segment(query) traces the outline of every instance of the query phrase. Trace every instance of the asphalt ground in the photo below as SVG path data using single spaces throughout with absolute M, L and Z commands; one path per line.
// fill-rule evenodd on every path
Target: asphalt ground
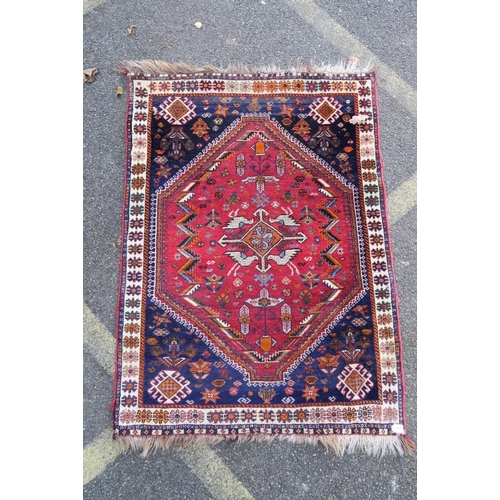
M 378 72 L 382 153 L 388 197 L 390 227 L 400 309 L 406 389 L 407 430 L 410 437 L 417 443 L 417 210 L 416 205 L 417 133 L 416 2 L 395 0 L 353 1 L 289 0 L 193 0 L 136 2 L 112 0 L 83 0 L 83 69 L 98 68 L 97 78 L 83 87 L 83 331 L 84 347 L 83 370 L 83 496 L 85 500 L 146 500 L 153 499 L 184 500 L 245 500 L 306 499 L 409 500 L 417 498 L 417 456 L 371 458 L 360 453 L 338 457 L 319 446 L 302 446 L 284 442 L 239 444 L 222 443 L 209 448 L 174 450 L 142 458 L 131 453 L 120 454 L 110 441 L 112 416 L 109 407 L 113 394 L 113 364 L 125 150 L 124 131 L 126 112 L 126 95 L 117 95 L 118 86 L 125 90 L 125 78 L 119 71 L 121 60 L 157 59 L 199 65 L 208 63 L 221 67 L 240 62 L 252 67 L 273 64 L 284 68 L 302 62 L 333 63 L 355 56 L 363 63 L 371 62 Z
M 235 446 L 225 443 L 200 450 L 177 450 L 147 458 L 117 453 L 110 440 L 115 317 L 124 158 L 125 97 L 115 93 L 126 82 L 118 70 L 122 59 L 154 58 L 198 64 L 294 65 L 299 61 L 332 62 L 354 55 L 378 64 L 382 147 L 401 315 L 406 382 L 408 433 L 418 446 L 418 492 L 421 499 L 492 499 L 498 496 L 496 451 L 499 447 L 496 406 L 498 334 L 498 189 L 500 178 L 497 156 L 499 102 L 497 92 L 498 17 L 495 2 L 452 3 L 419 0 L 418 131 L 418 376 L 419 392 L 417 440 L 417 322 L 416 93 L 417 85 L 416 2 L 408 0 L 311 0 L 212 0 L 144 1 L 84 0 L 82 14 L 79 2 L 8 2 L 4 6 L 0 39 L 2 43 L 1 228 L 1 288 L 0 300 L 2 356 L 0 366 L 2 384 L 0 497 L 9 499 L 48 498 L 52 500 L 169 499 L 414 499 L 417 495 L 417 456 L 375 459 L 356 454 L 339 457 L 312 446 L 294 446 L 281 442 Z M 96 82 L 82 85 L 82 68 L 98 67 Z M 135 24 L 135 37 L 127 32 Z
M 417 457 L 371 459 L 362 455 L 328 456 L 321 447 L 293 446 L 282 442 L 236 446 L 225 443 L 198 451 L 180 450 L 146 458 L 118 454 L 110 442 L 112 382 L 119 232 L 123 182 L 125 101 L 115 90 L 126 83 L 118 68 L 123 59 L 158 58 L 201 65 L 233 63 L 293 65 L 298 61 L 332 62 L 354 55 L 378 64 L 382 146 L 402 323 L 407 396 L 408 433 L 418 446 L 418 492 L 421 499 L 490 499 L 498 496 L 496 451 L 499 447 L 496 409 L 498 333 L 498 190 L 500 175 L 497 158 L 499 101 L 497 95 L 498 17 L 495 2 L 453 3 L 419 0 L 418 129 L 418 425 L 420 432 L 417 440 L 417 376 L 416 69 L 416 2 L 381 0 L 245 1 L 213 0 L 145 1 L 136 6 L 126 0 L 90 0 L 82 4 L 71 2 L 6 2 L 0 35 L 2 44 L 1 227 L 1 341 L 2 409 L 0 416 L 2 462 L 0 488 L 1 498 L 100 499 L 330 499 L 415 499 L 417 494 Z M 82 66 L 99 68 L 96 82 L 82 85 Z M 135 24 L 135 37 L 127 32 Z

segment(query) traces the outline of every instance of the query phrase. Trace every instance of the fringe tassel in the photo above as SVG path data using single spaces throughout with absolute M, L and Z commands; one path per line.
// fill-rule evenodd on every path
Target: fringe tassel
M 281 68 L 275 65 L 271 65 L 263 67 L 249 68 L 245 65 L 241 64 L 231 65 L 224 69 L 216 67 L 212 65 L 196 66 L 190 65 L 183 63 L 171 63 L 159 60 L 124 61 L 121 71 L 126 74 L 150 76 L 173 75 L 214 74 L 243 75 L 247 76 L 256 74 L 265 75 L 281 75 L 307 73 L 315 73 L 328 75 L 341 74 L 348 74 L 369 73 L 375 69 L 370 62 L 362 68 L 358 59 L 352 56 L 347 62 L 342 60 L 335 64 L 329 63 L 321 63 L 299 64 L 295 67 Z
M 234 437 L 222 436 L 150 436 L 146 437 L 136 436 L 119 437 L 115 439 L 120 452 L 132 451 L 139 452 L 143 458 L 153 453 L 162 452 L 172 448 L 188 446 L 199 446 L 214 445 L 226 440 L 240 444 L 251 442 L 271 442 L 276 439 L 304 445 L 316 445 L 320 443 L 325 446 L 327 451 L 332 451 L 338 456 L 360 452 L 364 453 L 370 456 L 381 457 L 388 455 L 412 455 L 416 450 L 416 444 L 406 436 L 374 436 L 356 435 L 340 436 L 336 435 L 326 436 L 305 436 L 301 435 L 279 436 L 271 436 L 263 434 L 253 434 Z
M 400 437 L 403 447 L 406 453 L 412 456 L 415 451 L 416 453 L 416 444 L 408 437 L 404 435 Z

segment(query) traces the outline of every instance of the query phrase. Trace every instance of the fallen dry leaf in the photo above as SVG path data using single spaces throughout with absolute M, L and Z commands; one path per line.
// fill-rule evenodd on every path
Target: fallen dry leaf
M 123 89 L 120 85 L 117 89 L 116 96 L 119 96 L 123 94 Z
M 134 36 L 136 35 L 136 31 L 135 31 L 137 27 L 136 25 L 133 25 L 128 28 L 128 35 L 132 35 Z
M 198 22 L 194 23 L 194 26 L 199 29 L 200 28 L 202 27 L 202 23 L 201 22 Z
M 90 68 L 83 71 L 83 82 L 86 83 L 90 83 L 95 81 L 96 76 L 98 72 L 98 68 Z

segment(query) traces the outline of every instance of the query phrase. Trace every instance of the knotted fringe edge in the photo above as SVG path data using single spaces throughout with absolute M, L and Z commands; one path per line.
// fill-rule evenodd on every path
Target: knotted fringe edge
M 241 64 L 231 65 L 224 69 L 212 65 L 198 66 L 194 66 L 183 63 L 171 63 L 159 60 L 123 61 L 122 72 L 127 74 L 152 76 L 167 75 L 217 74 L 238 75 L 243 75 L 248 76 L 257 74 L 262 75 L 284 75 L 306 73 L 313 73 L 330 75 L 339 74 L 348 74 L 369 73 L 375 69 L 370 62 L 362 68 L 358 59 L 353 57 L 346 61 L 341 60 L 335 64 L 327 63 L 315 64 L 317 63 L 303 64 L 299 63 L 296 67 L 280 68 L 275 65 L 253 68 L 249 68 L 245 65 Z
M 116 438 L 116 442 L 121 452 L 131 450 L 135 452 L 141 452 L 141 456 L 145 457 L 152 453 L 165 451 L 171 448 L 190 446 L 197 446 L 214 445 L 226 440 L 240 444 L 252 441 L 265 442 L 271 442 L 275 439 L 284 440 L 294 443 L 309 445 L 316 445 L 320 442 L 329 451 L 333 451 L 336 455 L 341 456 L 358 452 L 362 452 L 370 456 L 381 457 L 389 454 L 402 456 L 406 454 L 412 455 L 416 450 L 416 444 L 406 436 L 370 436 L 358 435 L 340 436 L 336 435 L 328 436 L 284 436 L 250 435 L 227 438 L 222 436 L 201 436 L 162 436 L 148 437 L 132 436 Z

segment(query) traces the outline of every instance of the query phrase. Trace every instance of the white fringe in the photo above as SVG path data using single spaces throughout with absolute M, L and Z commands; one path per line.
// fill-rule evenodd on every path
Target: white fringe
M 412 455 L 416 450 L 416 445 L 405 436 L 340 435 L 320 436 L 286 435 L 273 436 L 262 434 L 253 434 L 234 437 L 196 435 L 186 436 L 137 436 L 117 437 L 116 442 L 120 451 L 125 452 L 130 450 L 134 452 L 140 452 L 141 456 L 145 457 L 152 453 L 161 452 L 177 447 L 214 445 L 226 440 L 241 444 L 252 441 L 261 442 L 271 442 L 276 439 L 304 445 L 316 445 L 320 443 L 325 446 L 327 451 L 332 451 L 339 456 L 361 452 L 370 456 L 381 457 L 388 455 L 398 455 L 402 456 L 406 454 Z
M 358 59 L 353 57 L 346 61 L 342 59 L 336 63 L 317 63 L 303 64 L 299 63 L 295 66 L 285 68 L 281 68 L 276 65 L 271 65 L 260 67 L 250 68 L 243 64 L 239 64 L 231 65 L 223 69 L 212 65 L 196 66 L 190 65 L 183 63 L 171 63 L 159 60 L 148 60 L 134 61 L 128 60 L 123 62 L 123 71 L 132 75 L 158 76 L 163 75 L 180 75 L 209 74 L 240 75 L 244 76 L 257 75 L 268 75 L 285 76 L 283 75 L 306 73 L 331 75 L 342 74 L 359 74 L 368 73 L 375 70 L 370 61 L 362 67 Z

